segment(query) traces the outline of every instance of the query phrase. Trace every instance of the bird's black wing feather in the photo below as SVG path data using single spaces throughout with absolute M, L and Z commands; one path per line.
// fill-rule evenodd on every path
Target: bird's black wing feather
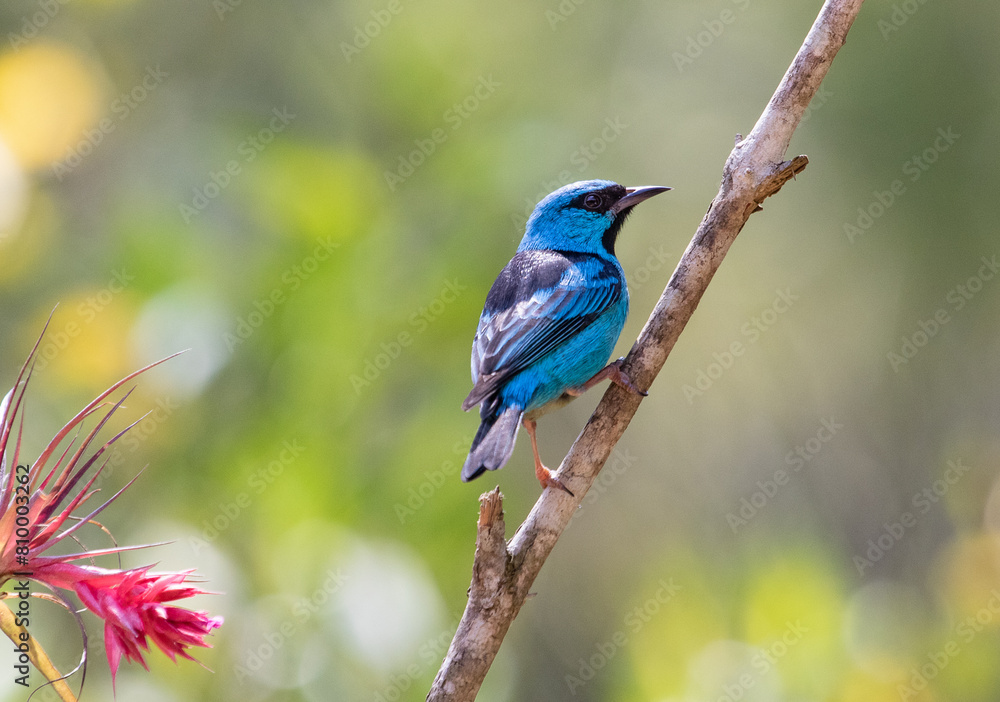
M 472 362 L 474 388 L 463 404 L 463 409 L 468 409 L 497 391 L 504 381 L 546 355 L 583 330 L 621 296 L 623 283 L 619 270 L 609 261 L 593 254 L 531 250 L 517 253 L 503 270 L 490 290 L 473 345 Z

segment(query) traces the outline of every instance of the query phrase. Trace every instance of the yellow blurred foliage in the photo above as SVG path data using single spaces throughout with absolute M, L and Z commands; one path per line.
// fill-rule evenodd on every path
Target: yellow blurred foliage
M 99 392 L 123 375 L 133 370 L 128 338 L 134 316 L 134 309 L 127 299 L 127 294 L 118 296 L 112 302 L 107 288 L 77 293 L 61 299 L 40 347 L 37 370 L 45 370 L 46 381 L 58 384 L 65 389 L 77 388 L 92 394 Z M 41 328 L 41 323 L 36 322 L 30 327 L 34 330 Z M 46 317 L 49 310 L 42 310 Z
M 123 6 L 127 4 L 135 4 L 136 0 L 74 0 L 81 5 L 89 5 L 101 8 L 107 8 Z
M 897 679 L 880 679 L 855 669 L 847 675 L 840 693 L 835 699 L 839 702 L 900 702 L 901 698 L 900 690 L 906 688 L 907 682 L 901 677 Z M 907 698 L 911 702 L 933 702 L 937 698 L 926 688 Z
M 291 145 L 279 144 L 264 152 L 259 164 L 251 164 L 250 186 L 254 191 L 253 205 L 261 217 L 282 234 L 310 242 L 324 237 L 339 244 L 366 233 L 384 191 L 374 164 L 361 154 L 318 148 L 314 145 Z
M 627 632 L 629 639 L 628 646 L 640 699 L 658 699 L 666 695 L 683 693 L 687 689 L 689 664 L 696 654 L 711 642 L 728 636 L 725 603 L 716 596 L 708 578 L 695 559 L 672 559 L 670 572 L 677 575 L 672 578 L 681 588 L 672 601 L 647 621 L 639 620 Z
M 94 72 L 88 66 L 85 58 L 71 48 L 41 42 L 0 56 L 0 134 L 24 169 L 40 168 L 62 159 L 70 148 L 80 141 L 85 130 L 92 127 L 100 115 L 100 91 Z
M 836 661 L 842 649 L 842 633 L 845 604 L 834 570 L 820 560 L 802 552 L 793 552 L 776 563 L 763 563 L 750 584 L 744 611 L 745 636 L 748 643 L 761 648 L 761 669 L 766 670 L 773 666 L 790 689 L 806 696 L 819 695 L 834 681 L 838 666 Z
M 942 590 L 946 600 L 956 609 L 957 618 L 977 617 L 986 628 L 995 629 L 1000 627 L 1000 535 L 983 533 L 961 538 L 942 554 L 939 563 Z
M 53 247 L 57 232 L 61 227 L 62 221 L 58 207 L 49 194 L 41 190 L 36 190 L 31 196 L 27 208 L 26 215 L 11 235 L 0 238 L 0 256 L 4 264 L 0 267 L 0 283 L 7 284 L 22 280 L 34 274 L 40 269 L 39 262 Z M 36 327 L 33 333 L 38 333 Z

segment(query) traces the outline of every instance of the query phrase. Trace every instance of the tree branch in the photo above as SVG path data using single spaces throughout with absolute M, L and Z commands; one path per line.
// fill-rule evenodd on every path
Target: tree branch
M 664 363 L 737 235 L 764 199 L 772 195 L 809 163 L 805 155 L 784 162 L 783 158 L 793 134 L 861 8 L 863 0 L 826 0 L 798 53 L 750 134 L 739 140 L 726 161 L 721 186 L 628 357 L 624 369 L 639 388 L 648 388 Z M 462 702 L 473 701 L 510 625 L 520 609 L 537 574 L 637 410 L 642 398 L 612 384 L 560 466 L 558 477 L 574 491 L 575 498 L 560 490 L 546 489 L 508 544 L 504 543 L 502 497 L 497 489 L 481 496 L 477 544 L 468 604 L 447 654 L 426 700 Z
M 28 645 L 26 653 L 31 662 L 47 679 L 63 702 L 78 702 L 66 680 L 66 676 L 62 675 L 54 665 L 43 648 L 24 626 L 17 623 L 18 619 L 7 605 L 0 600 L 0 628 L 15 645 L 15 653 L 21 651 L 20 646 Z

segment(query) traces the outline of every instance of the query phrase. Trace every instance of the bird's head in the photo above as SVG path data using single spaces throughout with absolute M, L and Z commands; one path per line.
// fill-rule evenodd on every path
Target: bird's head
M 517 250 L 545 249 L 614 254 L 614 245 L 622 225 L 634 206 L 651 197 L 671 189 L 663 186 L 650 186 L 627 188 L 612 181 L 602 180 L 589 180 L 569 184 L 549 194 L 535 208 L 526 225 L 526 232 Z

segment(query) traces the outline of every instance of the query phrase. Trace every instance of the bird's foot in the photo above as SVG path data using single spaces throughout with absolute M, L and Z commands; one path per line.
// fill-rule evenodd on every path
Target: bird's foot
M 535 466 L 536 476 L 542 486 L 543 490 L 548 487 L 553 487 L 563 490 L 571 496 L 576 496 L 559 479 L 555 477 L 549 469 L 545 467 L 540 458 L 537 444 L 536 433 L 536 421 L 525 416 L 522 420 L 524 426 L 529 435 L 531 442 Z
M 618 386 L 633 393 L 644 397 L 648 396 L 648 392 L 640 390 L 631 380 L 627 374 L 622 369 L 624 362 L 624 358 L 620 358 L 607 366 L 609 373 L 609 378 Z
M 610 379 L 613 383 L 626 390 L 644 397 L 648 396 L 648 392 L 639 389 L 622 369 L 624 362 L 624 358 L 620 358 L 609 364 L 581 386 L 567 389 L 565 393 L 575 397 L 583 394 L 588 390 L 599 382 L 605 379 Z
M 571 496 L 575 496 L 573 492 L 563 483 L 553 475 L 552 471 L 546 468 L 540 461 L 536 463 L 536 475 L 543 489 L 549 487 L 551 487 L 563 490 Z

